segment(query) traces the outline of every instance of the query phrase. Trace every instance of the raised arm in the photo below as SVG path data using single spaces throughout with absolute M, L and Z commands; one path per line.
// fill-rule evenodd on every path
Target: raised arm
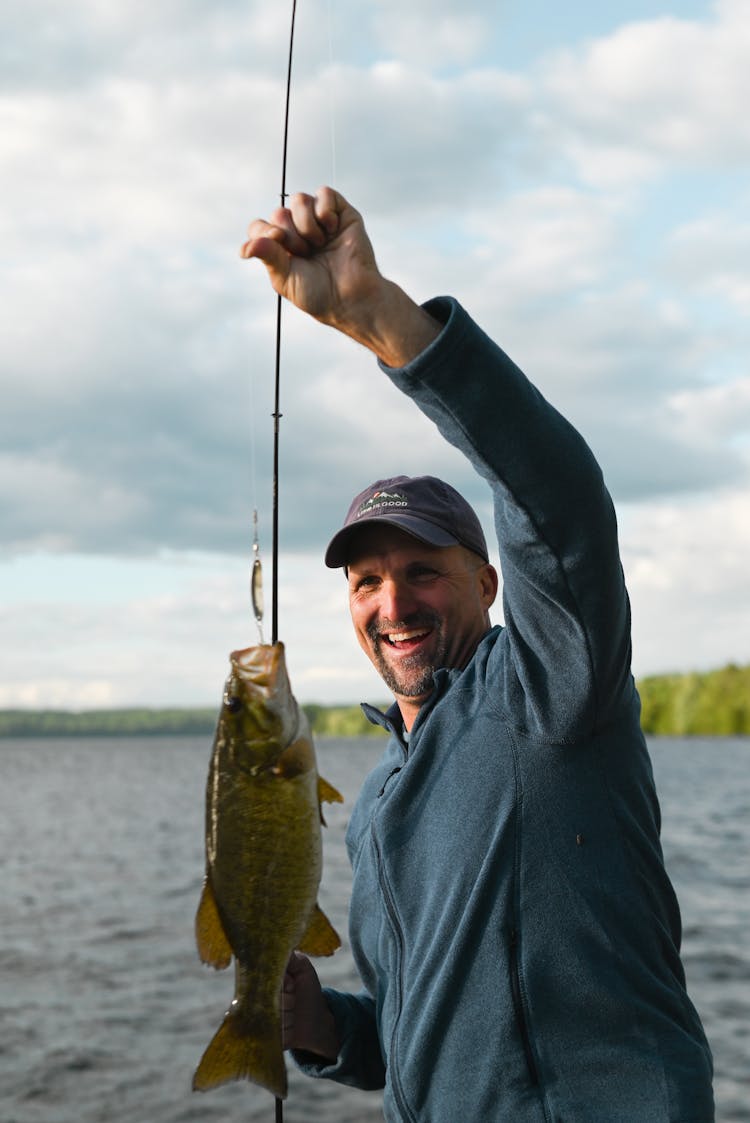
M 631 700 L 629 607 L 619 555 L 614 509 L 597 462 L 583 438 L 453 299 L 437 298 L 426 307 L 444 326 L 438 342 L 402 369 L 386 371 L 392 380 L 469 460 L 492 489 L 503 580 L 503 601 L 509 659 L 502 658 L 501 694 L 517 724 L 555 743 L 580 738 L 605 726 Z
M 323 187 L 313 196 L 299 193 L 267 220 L 254 220 L 241 255 L 265 262 L 273 288 L 306 312 L 364 345 L 379 359 L 389 376 L 469 459 L 493 490 L 504 583 L 504 606 L 511 658 L 506 665 L 515 673 L 521 695 L 528 725 L 557 741 L 608 722 L 630 690 L 630 631 L 629 610 L 619 558 L 614 512 L 597 463 L 580 435 L 545 399 L 493 341 L 487 338 L 454 302 L 439 299 L 421 307 L 380 272 L 360 214 L 336 191 Z

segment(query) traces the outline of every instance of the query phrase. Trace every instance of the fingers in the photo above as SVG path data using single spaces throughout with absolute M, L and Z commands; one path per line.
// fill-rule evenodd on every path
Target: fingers
M 294 980 L 288 972 L 284 979 L 281 998 L 282 1045 L 285 1049 L 290 1046 L 294 1029 L 295 1001 L 295 985 Z
M 257 258 L 265 264 L 273 288 L 277 293 L 320 322 L 334 327 L 379 353 L 372 345 L 372 309 L 383 302 L 382 290 L 393 288 L 380 273 L 360 214 L 338 192 L 324 186 L 313 195 L 300 192 L 290 197 L 288 204 L 273 211 L 268 219 L 256 219 L 248 229 L 248 239 L 242 247 L 241 256 L 246 259 Z
M 287 212 L 293 224 L 295 233 L 303 240 L 309 252 L 319 249 L 325 244 L 327 237 L 326 230 L 318 220 L 316 213 L 316 197 L 302 193 L 298 193 L 290 197 L 289 207 Z
M 271 219 L 276 221 L 255 220 L 249 225 L 247 241 L 240 248 L 240 256 L 244 259 L 257 258 L 274 269 L 284 272 L 283 262 L 291 256 L 309 256 L 310 250 L 307 243 L 297 235 L 286 212 L 274 212 Z
M 284 1048 L 294 1047 L 298 996 L 297 991 L 298 983 L 303 982 L 305 976 L 309 976 L 313 969 L 307 957 L 295 951 L 290 957 L 283 980 L 281 1000 L 282 1042 Z
M 313 247 L 318 249 L 325 245 L 328 240 L 337 233 L 339 224 L 339 214 L 345 204 L 343 198 L 331 188 L 321 186 L 314 196 L 304 193 L 297 193 L 290 198 L 290 211 L 296 230 Z
M 340 212 L 346 204 L 342 197 L 331 188 L 322 187 L 314 196 L 300 192 L 291 196 L 287 207 L 277 208 L 267 220 L 255 219 L 248 228 L 248 238 L 241 248 L 240 255 L 246 259 L 257 257 L 268 263 L 276 263 L 278 252 L 268 245 L 269 241 L 277 243 L 293 256 L 306 257 L 325 246 L 327 242 L 338 230 Z

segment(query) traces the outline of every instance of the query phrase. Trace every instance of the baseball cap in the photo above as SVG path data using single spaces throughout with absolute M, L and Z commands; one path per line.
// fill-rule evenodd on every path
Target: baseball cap
M 404 475 L 376 481 L 355 497 L 350 506 L 343 527 L 332 537 L 325 554 L 325 564 L 330 568 L 346 567 L 352 538 L 361 525 L 376 523 L 396 526 L 424 542 L 439 547 L 462 545 L 488 561 L 488 552 L 484 535 L 476 514 L 466 500 L 449 484 L 433 476 L 410 477 Z

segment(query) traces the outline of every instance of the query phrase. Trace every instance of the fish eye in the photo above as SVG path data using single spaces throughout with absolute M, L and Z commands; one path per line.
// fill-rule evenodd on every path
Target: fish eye
M 242 707 L 242 701 L 238 696 L 225 694 L 224 699 L 224 705 L 229 712 L 233 714 L 238 713 Z

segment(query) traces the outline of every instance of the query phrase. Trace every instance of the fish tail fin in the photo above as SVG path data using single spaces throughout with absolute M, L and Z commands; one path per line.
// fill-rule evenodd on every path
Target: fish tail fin
M 230 1011 L 206 1049 L 194 1074 L 192 1085 L 193 1091 L 207 1091 L 227 1082 L 245 1079 L 265 1088 L 280 1100 L 287 1097 L 287 1073 L 281 1043 L 281 1029 L 278 1023 L 271 1032 L 267 1025 L 262 1032 L 256 1032 Z
M 340 938 L 328 919 L 316 903 L 306 931 L 299 945 L 299 950 L 309 955 L 317 956 L 332 955 L 341 945 Z

